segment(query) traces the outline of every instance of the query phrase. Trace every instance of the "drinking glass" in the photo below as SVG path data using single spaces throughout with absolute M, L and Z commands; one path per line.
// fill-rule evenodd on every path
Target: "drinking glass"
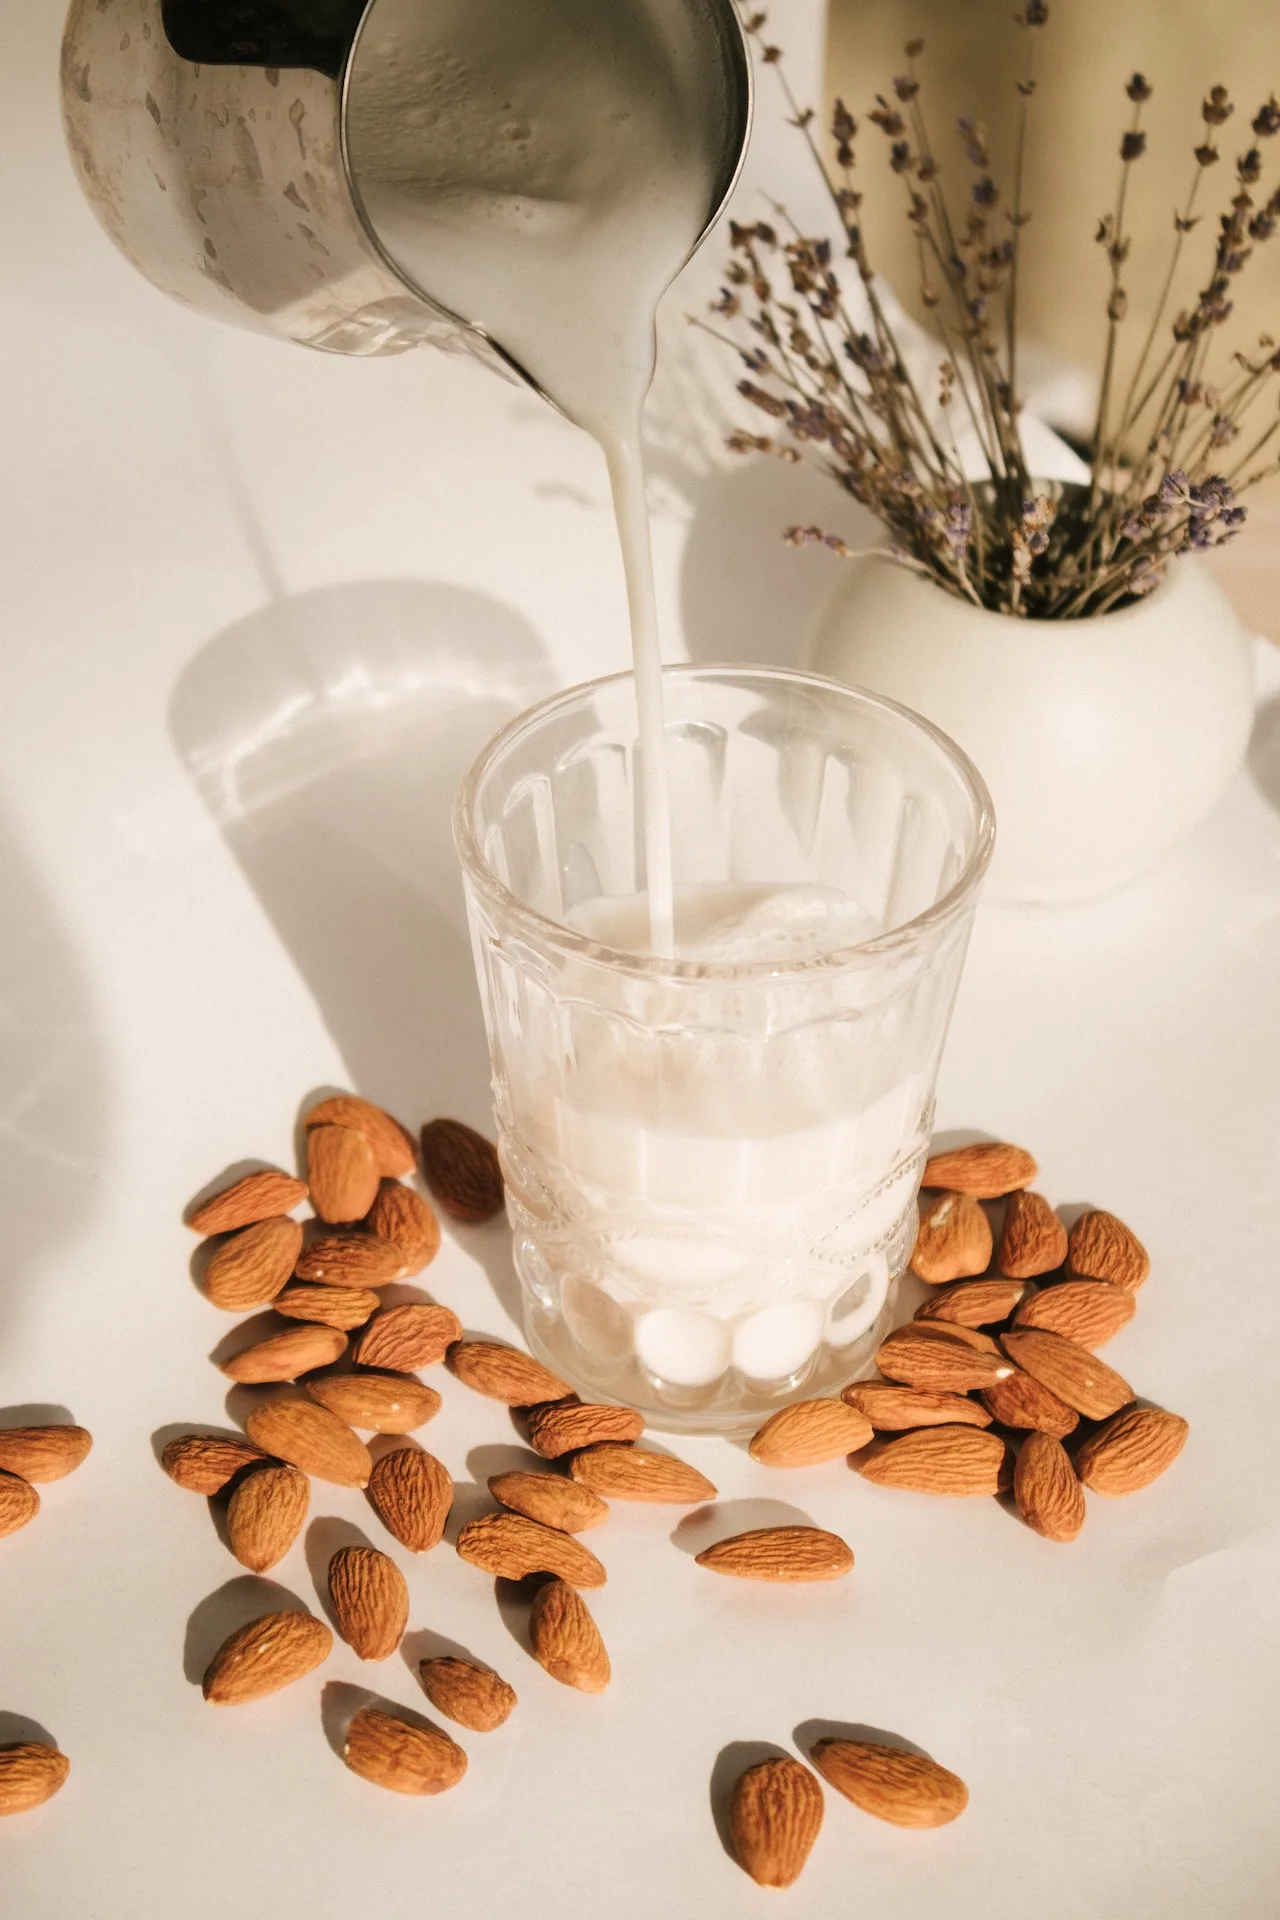
M 625 674 L 566 691 L 513 721 L 484 749 L 457 797 L 455 825 L 491 1051 L 499 1140 L 530 1346 L 586 1395 L 626 1401 L 669 1430 L 743 1431 L 790 1399 L 828 1391 L 855 1376 L 878 1337 L 914 1243 L 917 1183 L 931 1132 L 936 1074 L 995 828 L 990 798 L 971 762 L 944 734 L 896 703 L 819 677 L 780 669 L 696 666 L 664 672 L 678 912 L 705 887 L 826 889 L 845 899 L 862 936 L 831 951 L 779 947 L 762 958 L 670 959 L 602 944 L 588 932 L 611 900 L 622 913 L 643 891 L 642 778 L 632 677 Z

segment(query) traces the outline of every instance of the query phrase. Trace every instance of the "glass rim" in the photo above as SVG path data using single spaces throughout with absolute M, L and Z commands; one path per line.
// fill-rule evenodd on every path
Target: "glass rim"
M 934 927 L 956 916 L 976 891 L 990 862 L 995 840 L 995 811 L 987 785 L 972 760 L 944 731 L 906 705 L 871 690 L 799 669 L 727 663 L 675 663 L 663 666 L 662 680 L 748 681 L 810 688 L 889 715 L 929 738 L 958 775 L 976 814 L 974 845 L 961 873 L 945 894 L 926 910 L 868 939 L 800 959 L 739 962 L 688 961 L 616 948 L 595 940 L 527 905 L 492 869 L 482 850 L 473 822 L 479 790 L 496 761 L 513 744 L 566 707 L 634 678 L 630 670 L 601 676 L 551 695 L 506 723 L 481 750 L 457 789 L 453 809 L 453 837 L 463 872 L 496 910 L 517 924 L 542 947 L 647 979 L 697 983 L 802 979 L 845 970 L 910 946 Z

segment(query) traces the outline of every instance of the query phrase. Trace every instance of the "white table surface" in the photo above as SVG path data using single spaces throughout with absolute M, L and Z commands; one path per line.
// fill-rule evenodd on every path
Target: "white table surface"
M 0 1409 L 65 1408 L 97 1436 L 89 1464 L 48 1493 L 38 1522 L 0 1545 L 0 1743 L 42 1728 L 73 1758 L 70 1785 L 48 1808 L 0 1827 L 0 1911 L 16 1920 L 223 1920 L 259 1913 L 353 1920 L 516 1912 L 532 1920 L 864 1912 L 889 1920 L 1271 1920 L 1280 1906 L 1275 1796 L 1278 1306 L 1275 1227 L 1280 1069 L 1280 677 L 1271 666 L 1250 770 L 1190 845 L 1126 893 L 1077 911 L 981 913 L 942 1080 L 940 1120 L 1031 1144 L 1054 1200 L 1108 1204 L 1143 1234 L 1155 1265 L 1136 1320 L 1107 1351 L 1143 1392 L 1191 1419 L 1189 1450 L 1163 1481 L 1132 1502 L 1095 1502 L 1076 1547 L 1046 1544 L 992 1503 L 948 1503 L 872 1489 L 839 1466 L 772 1477 L 724 1442 L 679 1445 L 723 1490 L 713 1517 L 622 1508 L 597 1537 L 610 1584 L 593 1602 L 617 1675 L 607 1697 L 583 1698 L 543 1677 L 488 1581 L 444 1548 L 411 1563 L 412 1658 L 455 1642 L 500 1667 L 522 1696 L 507 1729 L 472 1737 L 465 1784 L 437 1802 L 386 1796 L 346 1772 L 326 1738 L 355 1687 L 421 1706 L 412 1665 L 366 1669 L 341 1645 L 321 1675 L 244 1711 L 210 1710 L 194 1680 L 222 1633 L 281 1592 L 312 1608 L 331 1546 L 361 1530 L 388 1545 L 360 1496 L 317 1485 L 308 1534 L 266 1583 L 239 1576 L 204 1507 L 159 1472 L 152 1436 L 228 1418 L 208 1352 L 229 1328 L 189 1283 L 186 1197 L 242 1156 L 288 1161 L 298 1100 L 317 1085 L 352 1085 L 405 1115 L 487 1119 L 486 1064 L 446 824 L 451 786 L 492 726 L 540 692 L 626 661 L 622 587 L 598 455 L 536 402 L 443 358 L 348 365 L 202 324 L 156 297 L 102 242 L 63 165 L 53 88 L 60 5 L 32 0 L 0 17 L 0 392 L 3 396 L 3 593 L 0 608 Z M 783 551 L 774 529 L 810 511 L 783 476 L 700 453 L 670 368 L 655 413 L 660 582 L 672 654 L 787 658 L 829 563 Z M 801 1885 L 786 1897 L 754 1889 L 719 1844 L 710 1795 L 745 1755 L 815 1721 L 874 1726 L 920 1744 L 969 1781 L 971 1811 L 940 1834 L 899 1833 L 829 1795 L 826 1827 Z M 800 1513 L 847 1535 L 858 1557 L 850 1580 L 792 1592 L 715 1580 L 689 1556 L 716 1534 Z M 426 1437 L 458 1479 L 460 1518 L 484 1507 L 483 1479 L 519 1451 L 505 1412 L 443 1378 L 444 1409 Z M 449 1235 L 429 1282 L 472 1328 L 511 1333 L 514 1286 L 503 1228 Z

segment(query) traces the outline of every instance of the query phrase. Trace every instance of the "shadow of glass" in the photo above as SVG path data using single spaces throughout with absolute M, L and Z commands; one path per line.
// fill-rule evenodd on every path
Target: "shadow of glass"
M 1264 798 L 1276 812 L 1280 812 L 1280 695 L 1263 703 L 1258 710 L 1248 750 L 1247 763 L 1253 781 Z

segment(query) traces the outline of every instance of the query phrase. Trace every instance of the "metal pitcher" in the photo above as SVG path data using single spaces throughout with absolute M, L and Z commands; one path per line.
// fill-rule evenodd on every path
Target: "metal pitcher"
M 590 180 L 595 163 L 617 165 L 628 112 L 638 100 L 658 100 L 675 137 L 690 140 L 714 184 L 703 232 L 713 223 L 738 176 L 751 121 L 750 65 L 733 0 L 73 0 L 62 50 L 64 121 L 81 185 L 108 234 L 146 278 L 193 309 L 326 351 L 359 355 L 395 353 L 426 343 L 475 355 L 499 371 L 536 385 L 475 314 L 453 312 L 431 293 L 430 212 L 450 186 L 440 167 L 436 117 L 506 109 L 518 136 L 521 100 L 538 99 L 538 135 L 494 153 L 492 164 L 501 189 L 538 191 L 538 175 Z M 511 98 L 472 101 L 465 62 L 469 27 L 485 9 L 499 8 Z M 583 117 L 581 103 L 587 96 L 604 109 Z

